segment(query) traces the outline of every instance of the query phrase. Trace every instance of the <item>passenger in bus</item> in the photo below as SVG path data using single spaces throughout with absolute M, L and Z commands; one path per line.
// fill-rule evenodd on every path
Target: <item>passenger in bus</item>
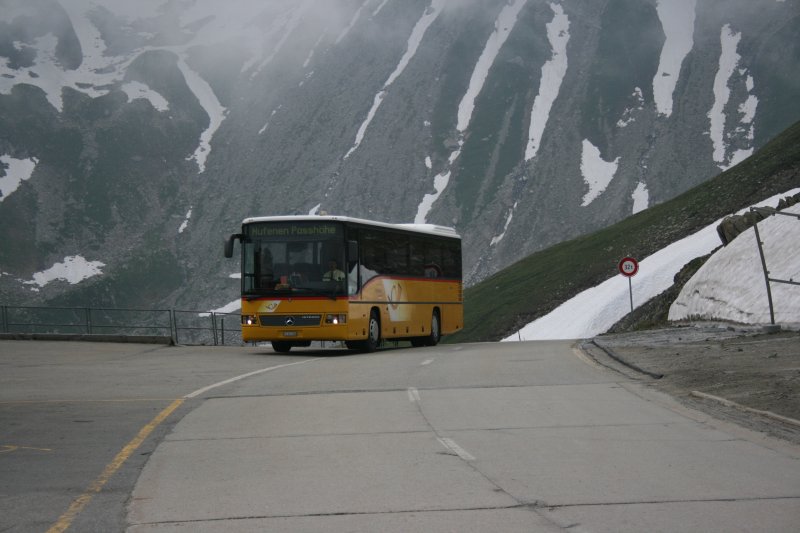
M 332 259 L 328 264 L 328 271 L 324 273 L 322 277 L 322 281 L 344 281 L 345 277 L 345 273 L 341 270 L 338 269 L 337 261 Z
M 438 265 L 434 263 L 424 265 L 424 273 L 426 278 L 437 278 L 441 276 L 441 269 Z

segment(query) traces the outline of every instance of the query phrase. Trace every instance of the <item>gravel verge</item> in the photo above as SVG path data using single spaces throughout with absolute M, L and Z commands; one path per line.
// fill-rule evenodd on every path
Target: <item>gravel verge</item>
M 583 343 L 584 350 L 598 362 L 625 375 L 671 395 L 683 403 L 709 414 L 800 445 L 800 325 L 784 326 L 780 332 L 766 334 L 764 328 L 716 323 L 707 323 L 637 332 L 602 335 Z

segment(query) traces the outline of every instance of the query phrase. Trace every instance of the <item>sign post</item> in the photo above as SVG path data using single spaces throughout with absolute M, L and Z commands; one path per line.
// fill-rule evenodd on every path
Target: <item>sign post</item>
M 631 312 L 633 312 L 632 283 L 631 278 L 638 272 L 639 266 L 637 260 L 632 257 L 625 257 L 618 263 L 618 269 L 622 275 L 628 278 L 629 284 L 629 291 Z

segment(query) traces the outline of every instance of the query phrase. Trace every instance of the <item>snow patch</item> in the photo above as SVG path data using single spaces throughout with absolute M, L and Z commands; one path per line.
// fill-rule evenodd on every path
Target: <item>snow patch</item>
M 299 26 L 314 0 L 299 2 L 292 0 L 275 1 L 261 3 L 260 21 L 269 21 L 271 25 L 253 24 L 254 6 L 259 5 L 245 0 L 236 2 L 234 10 L 221 15 L 217 0 L 204 0 L 208 3 L 198 15 L 212 16 L 214 26 L 204 28 L 204 39 L 214 39 L 218 41 L 223 39 L 234 40 L 239 44 L 249 46 L 252 57 L 241 67 L 241 74 L 250 71 L 250 78 L 254 79 L 274 58 L 282 49 L 289 38 Z M 266 58 L 262 57 L 266 50 L 270 53 Z M 277 43 L 273 40 L 278 35 Z M 230 10 L 226 5 L 226 11 Z
M 511 209 L 510 209 L 505 222 L 503 230 L 500 234 L 496 236 L 491 239 L 490 246 L 493 246 L 500 242 L 504 237 L 509 226 L 512 220 L 515 209 L 517 208 L 518 202 L 515 202 Z
M 0 156 L 0 170 L 5 167 L 5 176 L 0 177 L 0 203 L 11 194 L 18 189 L 19 185 L 24 181 L 30 178 L 38 162 L 38 158 L 16 159 L 8 155 Z
M 713 159 L 718 163 L 724 163 L 725 159 L 726 146 L 724 140 L 725 115 L 724 108 L 730 96 L 730 90 L 727 84 L 734 71 L 740 56 L 735 52 L 742 34 L 732 32 L 730 26 L 726 24 L 721 30 L 721 43 L 722 49 L 719 61 L 719 66 L 714 83 L 715 102 L 708 114 L 710 121 L 710 135 L 714 146 Z
M 317 49 L 325 36 L 323 33 L 318 39 L 315 44 L 309 52 L 309 53 L 303 64 L 304 69 L 308 67 Z
M 52 267 L 44 271 L 33 274 L 33 280 L 24 282 L 27 285 L 37 285 L 40 289 L 53 281 L 62 280 L 74 285 L 88 278 L 102 274 L 101 268 L 106 265 L 99 261 L 88 261 L 82 256 L 77 255 L 75 256 L 68 256 L 64 258 L 63 262 L 54 264 Z
M 527 0 L 512 0 L 501 11 L 495 22 L 495 30 L 490 36 L 480 56 L 471 76 L 467 92 L 459 103 L 457 127 L 459 132 L 464 132 L 470 123 L 475 105 L 475 100 L 482 90 L 489 71 L 494 62 L 496 57 L 516 23 L 518 15 Z
M 426 194 L 419 205 L 417 213 L 414 220 L 414 224 L 425 224 L 426 222 L 427 216 L 433 205 L 445 189 L 449 183 L 451 173 L 448 169 L 448 171 L 441 173 L 434 177 L 434 186 L 435 192 L 431 194 Z
M 589 140 L 584 139 L 582 145 L 581 171 L 585 182 L 589 187 L 589 191 L 584 195 L 581 206 L 587 206 L 593 201 L 607 188 L 614 176 L 618 167 L 619 157 L 610 162 L 603 160 L 599 149 L 592 144 Z
M 205 170 L 205 164 L 211 149 L 211 139 L 226 117 L 227 111 L 220 103 L 209 84 L 187 65 L 184 59 L 179 59 L 178 65 L 188 85 L 209 117 L 209 125 L 201 134 L 199 144 L 193 155 L 186 160 L 194 160 L 197 164 L 201 175 Z
M 459 133 L 458 148 L 452 152 L 448 159 L 448 168 L 439 173 L 434 179 L 435 194 L 425 194 L 418 208 L 414 223 L 425 223 L 427 215 L 435 202 L 447 186 L 451 175 L 450 167 L 460 155 L 463 144 L 463 133 L 469 125 L 474 109 L 474 101 L 483 88 L 490 69 L 500 49 L 513 29 L 519 13 L 528 0 L 515 0 L 508 3 L 501 11 L 495 22 L 495 29 L 487 41 L 470 78 L 469 86 L 458 107 L 458 114 L 457 129 Z
M 150 102 L 155 109 L 161 112 L 169 110 L 169 103 L 161 94 L 153 90 L 145 84 L 137 81 L 132 81 L 123 84 L 121 88 L 126 94 L 128 96 L 129 100 L 144 99 Z
M 635 99 L 637 103 L 635 107 L 626 109 L 623 113 L 622 117 L 617 121 L 616 127 L 623 128 L 635 121 L 635 112 L 643 109 L 645 103 L 643 93 L 640 87 L 636 87 L 631 97 Z
M 264 133 L 267 129 L 269 125 L 272 118 L 282 106 L 279 106 L 279 107 L 273 110 L 272 111 L 269 119 L 259 131 L 258 133 L 259 135 Z
M 548 39 L 552 49 L 552 56 L 542 67 L 539 94 L 535 97 L 531 113 L 528 141 L 525 154 L 526 161 L 534 158 L 538 152 L 542 137 L 548 121 L 550 112 L 555 101 L 559 94 L 561 86 L 568 67 L 567 46 L 570 36 L 569 31 L 569 20 L 559 4 L 551 3 L 550 6 L 554 13 L 552 21 L 546 25 Z
M 653 81 L 654 97 L 658 113 L 668 117 L 672 114 L 673 106 L 673 96 L 678 80 L 683 60 L 692 49 L 695 18 L 696 0 L 657 0 L 657 11 L 665 36 L 665 40 L 660 57 L 659 66 Z
M 387 94 L 389 86 L 401 75 L 415 54 L 427 30 L 436 19 L 441 11 L 441 7 L 445 4 L 445 0 L 433 0 L 430 7 L 416 23 L 407 42 L 406 51 L 393 71 L 384 83 L 380 91 L 374 96 L 372 106 L 357 132 L 353 145 L 344 156 L 345 160 L 359 147 L 370 124 Z
M 754 121 L 758 100 L 752 93 L 754 82 L 752 76 L 748 76 L 744 82 L 749 96 L 738 108 L 740 116 L 738 121 L 740 125 L 735 128 L 733 133 L 744 133 L 744 139 L 752 143 L 749 148 L 740 148 L 729 154 L 728 142 L 731 136 L 731 132 L 726 132 L 726 122 L 728 118 L 725 113 L 725 109 L 729 101 L 731 93 L 729 84 L 737 68 L 741 57 L 736 50 L 741 39 L 741 33 L 732 31 L 729 24 L 722 27 L 720 39 L 721 45 L 721 52 L 718 71 L 715 77 L 714 86 L 715 101 L 708 115 L 710 122 L 710 129 L 709 134 L 713 144 L 713 159 L 721 170 L 727 170 L 753 154 L 752 144 L 754 137 Z M 746 73 L 746 69 L 741 69 L 739 75 Z
M 192 215 L 192 208 L 190 207 L 185 216 L 183 221 L 180 226 L 178 230 L 179 235 L 180 234 L 184 232 L 188 226 L 189 221 Z
M 377 16 L 384 7 L 388 2 L 390 0 L 382 0 L 381 4 L 373 11 L 371 16 L 373 17 Z
M 648 208 L 649 206 L 649 192 L 645 183 L 639 182 L 632 194 L 633 205 L 632 214 L 635 214 Z
M 371 0 L 365 0 L 359 7 L 352 18 L 349 24 L 340 34 L 335 41 L 337 45 L 345 38 L 355 25 L 360 17 L 362 11 Z
M 241 309 L 241 299 L 237 299 L 221 307 L 216 309 L 210 310 L 210 312 L 223 314 L 234 313 Z

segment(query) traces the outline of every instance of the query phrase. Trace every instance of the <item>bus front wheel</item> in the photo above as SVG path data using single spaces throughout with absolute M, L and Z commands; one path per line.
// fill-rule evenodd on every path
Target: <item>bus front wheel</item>
M 272 341 L 271 344 L 274 351 L 280 353 L 289 353 L 292 347 L 292 343 L 287 341 Z
M 380 320 L 377 312 L 373 310 L 370 315 L 368 327 L 367 338 L 362 345 L 362 350 L 365 352 L 374 352 L 378 347 L 380 343 Z

